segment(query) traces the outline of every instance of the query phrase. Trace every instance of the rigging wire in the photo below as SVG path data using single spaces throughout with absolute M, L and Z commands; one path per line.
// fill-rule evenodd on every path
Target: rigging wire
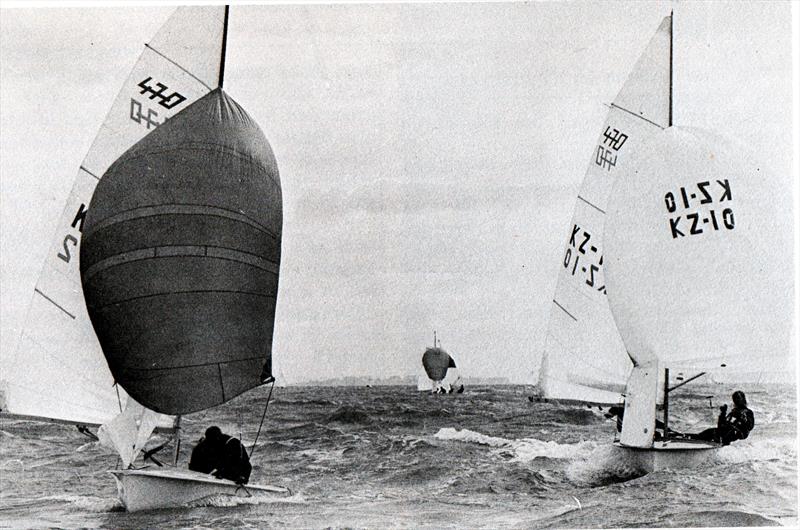
M 260 433 L 262 429 L 263 425 L 271 398 L 275 382 L 273 377 L 270 388 L 261 420 L 253 445 L 251 449 L 249 457 L 252 458 L 253 454 L 255 450 Z

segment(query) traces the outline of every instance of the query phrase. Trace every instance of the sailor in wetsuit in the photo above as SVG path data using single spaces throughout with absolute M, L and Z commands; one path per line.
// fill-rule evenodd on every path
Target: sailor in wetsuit
M 727 405 L 721 406 L 717 427 L 707 429 L 697 434 L 689 435 L 693 439 L 718 442 L 727 445 L 734 441 L 747 438 L 754 425 L 754 416 L 752 411 L 748 408 L 745 394 L 741 391 L 737 391 L 732 394 L 732 399 L 734 406 L 730 413 L 727 412 Z
M 189 464 L 189 470 L 212 474 L 216 477 L 231 480 L 239 484 L 247 484 L 252 468 L 246 450 L 239 440 L 222 432 L 217 426 L 211 426 L 206 430 L 205 435 L 193 449 Z

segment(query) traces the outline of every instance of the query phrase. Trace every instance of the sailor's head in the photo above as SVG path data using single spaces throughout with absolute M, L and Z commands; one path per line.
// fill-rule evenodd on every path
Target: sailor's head
M 745 395 L 741 390 L 736 390 L 732 395 L 732 400 L 735 406 L 740 407 L 746 407 L 747 403 Z
M 608 418 L 617 417 L 621 416 L 624 412 L 624 407 L 620 406 L 611 406 L 605 414 L 605 417 Z
M 216 441 L 222 437 L 222 432 L 220 428 L 216 426 L 210 426 L 205 432 L 205 438 L 210 441 Z

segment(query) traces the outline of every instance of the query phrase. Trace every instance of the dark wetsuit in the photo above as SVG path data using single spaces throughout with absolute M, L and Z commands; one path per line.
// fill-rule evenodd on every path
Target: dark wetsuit
M 195 447 L 190 458 L 189 469 L 205 473 L 209 473 L 215 470 L 214 476 L 240 483 L 248 483 L 252 468 L 246 450 L 239 440 L 233 437 L 224 434 L 218 439 L 211 441 L 203 437 Z
M 754 425 L 754 416 L 752 411 L 745 406 L 741 407 L 734 407 L 732 411 L 726 415 L 725 412 L 721 412 L 718 418 L 718 424 L 716 428 L 707 429 L 695 435 L 691 438 L 707 441 L 715 441 L 727 445 L 734 441 L 747 438 Z

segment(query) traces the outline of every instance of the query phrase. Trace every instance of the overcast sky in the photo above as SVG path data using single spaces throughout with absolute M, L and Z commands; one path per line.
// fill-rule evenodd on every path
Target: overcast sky
M 276 152 L 284 194 L 284 238 L 274 355 L 278 375 L 287 382 L 353 375 L 385 376 L 414 374 L 435 328 L 466 376 L 500 376 L 523 382 L 542 351 L 559 262 L 577 192 L 609 104 L 664 16 L 674 7 L 675 124 L 709 128 L 748 145 L 781 177 L 790 178 L 792 163 L 791 7 L 789 3 L 558 2 L 466 4 L 232 6 L 224 88 L 260 125 Z M 0 20 L 0 168 L 2 187 L 2 324 L 0 349 L 15 348 L 37 277 L 75 174 L 118 90 L 146 43 L 173 11 L 167 7 L 53 9 L 3 9 Z

